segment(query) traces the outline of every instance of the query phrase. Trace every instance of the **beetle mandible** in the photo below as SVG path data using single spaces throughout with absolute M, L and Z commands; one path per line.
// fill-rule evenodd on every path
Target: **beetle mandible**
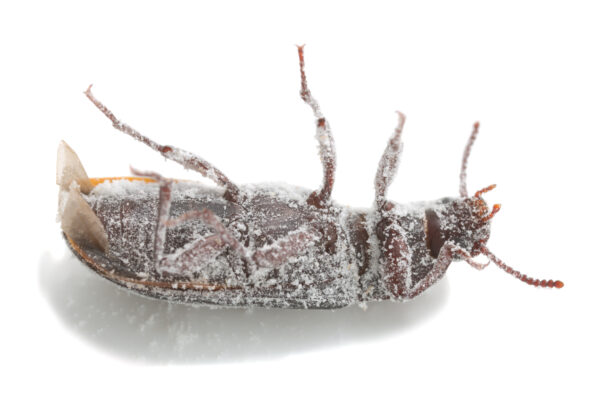
M 401 136 L 406 116 L 398 112 L 398 124 L 382 156 L 376 173 L 374 207 L 367 211 L 341 207 L 330 200 L 336 165 L 336 155 L 329 123 L 307 85 L 303 46 L 298 46 L 301 81 L 301 97 L 313 110 L 324 175 L 321 187 L 313 191 L 285 185 L 236 185 L 221 171 L 197 155 L 175 147 L 160 145 L 121 121 L 87 89 L 85 95 L 113 123 L 113 127 L 154 149 L 165 157 L 201 174 L 217 184 L 216 188 L 165 178 L 156 173 L 131 169 L 135 177 L 113 178 L 89 178 L 74 151 L 62 141 L 59 147 L 56 182 L 60 186 L 59 215 L 65 239 L 75 254 L 95 272 L 115 283 L 142 295 L 178 302 L 240 307 L 255 306 L 286 308 L 337 308 L 370 301 L 412 299 L 440 280 L 452 261 L 463 260 L 479 270 L 485 268 L 491 261 L 516 278 L 534 286 L 562 288 L 562 281 L 532 279 L 508 266 L 487 248 L 491 218 L 501 209 L 498 204 L 489 209 L 482 195 L 496 186 L 491 185 L 468 196 L 466 182 L 466 170 L 469 155 L 480 126 L 475 123 L 463 155 L 460 173 L 459 197 L 408 205 L 399 205 L 387 199 L 386 194 L 398 167 L 402 147 Z M 488 264 L 480 264 L 472 259 L 479 254 L 488 256 Z

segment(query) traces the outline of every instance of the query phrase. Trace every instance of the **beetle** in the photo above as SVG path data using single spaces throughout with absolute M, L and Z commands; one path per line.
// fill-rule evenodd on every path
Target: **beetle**
M 469 196 L 466 184 L 467 161 L 480 126 L 475 122 L 463 155 L 460 173 L 459 197 L 406 205 L 395 204 L 385 196 L 398 167 L 402 147 L 401 136 L 406 117 L 398 112 L 398 123 L 381 158 L 376 174 L 374 206 L 369 210 L 357 210 L 339 206 L 331 200 L 336 162 L 334 143 L 329 124 L 307 85 L 303 46 L 298 46 L 302 99 L 313 110 L 324 176 L 320 188 L 313 191 L 286 185 L 236 185 L 221 171 L 200 157 L 177 147 L 158 144 L 121 121 L 87 89 L 84 94 L 112 123 L 114 128 L 145 144 L 165 157 L 212 180 L 217 186 L 211 188 L 195 182 L 175 180 L 132 168 L 133 177 L 89 179 L 76 153 L 64 141 L 58 146 L 57 183 L 60 187 L 59 216 L 65 240 L 76 256 L 102 277 L 141 295 L 177 302 L 224 306 L 329 309 L 371 301 L 412 299 L 439 281 L 453 261 L 463 260 L 479 270 L 492 262 L 515 277 L 533 286 L 562 288 L 562 281 L 532 279 L 508 266 L 487 248 L 491 220 L 501 207 L 496 204 L 489 208 L 482 195 L 496 186 L 491 185 Z M 480 253 L 488 257 L 486 265 L 476 262 L 472 258 Z

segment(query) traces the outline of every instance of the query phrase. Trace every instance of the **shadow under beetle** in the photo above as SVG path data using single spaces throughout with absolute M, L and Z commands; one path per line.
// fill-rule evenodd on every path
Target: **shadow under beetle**
M 88 178 L 76 154 L 63 141 L 59 147 L 56 182 L 60 185 L 59 214 L 66 241 L 75 254 L 94 271 L 111 281 L 142 295 L 178 302 L 240 307 L 255 306 L 286 308 L 337 308 L 370 301 L 412 299 L 441 279 L 452 261 L 463 260 L 479 270 L 488 266 L 474 261 L 473 256 L 483 254 L 505 271 L 531 285 L 562 288 L 562 281 L 532 279 L 506 265 L 485 246 L 490 234 L 490 221 L 501 207 L 495 204 L 490 211 L 482 197 L 493 185 L 468 195 L 466 184 L 467 161 L 480 126 L 476 122 L 463 155 L 460 177 L 459 197 L 408 205 L 395 204 L 386 198 L 386 192 L 396 172 L 402 147 L 401 138 L 405 117 L 400 112 L 398 124 L 380 161 L 375 180 L 375 203 L 373 209 L 366 211 L 343 208 L 330 200 L 337 157 L 329 125 L 308 87 L 304 67 L 303 46 L 298 46 L 301 80 L 301 98 L 312 108 L 316 121 L 316 131 L 324 173 L 322 186 L 315 191 L 284 185 L 236 185 L 222 172 L 200 157 L 176 147 L 160 145 L 118 120 L 112 112 L 93 96 L 90 86 L 85 94 L 112 122 L 114 127 L 147 145 L 167 158 L 201 174 L 218 184 L 215 189 L 197 183 L 167 179 L 155 173 L 131 170 L 138 177 L 115 178 Z

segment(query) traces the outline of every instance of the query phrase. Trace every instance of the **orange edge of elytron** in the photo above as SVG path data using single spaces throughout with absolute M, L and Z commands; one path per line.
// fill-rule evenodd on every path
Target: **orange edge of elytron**
M 153 183 L 157 181 L 151 178 L 141 177 L 101 177 L 99 178 L 89 178 L 90 181 L 93 186 L 97 186 L 97 185 L 107 181 L 110 182 L 120 180 L 127 180 L 132 182 L 137 181 L 141 181 L 147 183 Z

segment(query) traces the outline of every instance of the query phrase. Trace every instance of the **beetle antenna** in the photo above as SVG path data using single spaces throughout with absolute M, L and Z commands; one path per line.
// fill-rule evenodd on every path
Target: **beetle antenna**
M 474 197 L 479 198 L 485 193 L 486 193 L 496 188 L 496 184 L 493 184 L 475 192 Z
M 500 211 L 501 207 L 501 205 L 499 204 L 494 204 L 493 207 L 492 211 L 486 216 L 482 218 L 482 222 L 486 222 L 492 219 L 496 213 Z
M 463 153 L 460 175 L 460 179 L 459 192 L 461 197 L 468 197 L 466 182 L 466 172 L 468 160 L 471 150 L 477 136 L 479 128 L 479 122 L 474 122 L 473 129 Z
M 556 288 L 561 289 L 564 285 L 563 281 L 558 280 L 555 281 L 551 280 L 544 280 L 534 279 L 512 268 L 505 263 L 492 253 L 488 248 L 481 244 L 480 247 L 481 252 L 486 255 L 489 259 L 506 272 L 511 275 L 527 284 L 539 287 L 539 286 L 543 287 Z

